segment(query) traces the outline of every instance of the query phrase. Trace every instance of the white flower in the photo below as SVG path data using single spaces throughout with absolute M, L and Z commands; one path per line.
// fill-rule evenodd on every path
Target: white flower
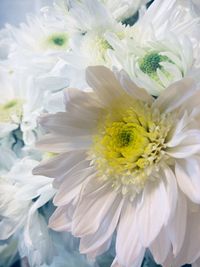
M 66 73 L 62 66 L 61 62 L 54 67 L 47 75 L 43 74 L 40 76 L 24 73 L 22 71 L 12 68 L 11 62 L 6 62 L 0 66 L 0 83 L 1 81 L 0 91 L 2 95 L 0 102 L 0 138 L 5 137 L 12 131 L 18 128 L 23 132 L 23 139 L 26 145 L 30 146 L 34 144 L 40 134 L 40 129 L 38 128 L 37 119 L 40 114 L 44 112 L 50 112 L 61 111 L 64 109 L 63 100 L 63 95 L 62 90 L 68 82 L 65 76 Z M 59 90 L 54 90 L 57 86 Z
M 107 40 L 114 50 L 110 50 L 111 61 L 115 67 L 115 65 L 126 70 L 133 80 L 139 86 L 144 88 L 149 91 L 152 95 L 157 96 L 167 87 L 172 83 L 181 79 L 187 76 L 192 76 L 199 79 L 197 72 L 199 57 L 199 47 L 198 43 L 199 37 L 199 18 L 194 17 L 189 7 L 187 9 L 180 4 L 177 0 L 165 1 L 156 0 L 150 7 L 145 14 L 134 26 L 129 29 L 129 34 L 125 38 L 121 40 L 116 36 L 112 34 L 107 34 Z
M 109 32 L 115 33 L 122 36 L 125 28 L 121 23 L 117 23 L 112 17 L 105 7 L 99 1 L 95 0 L 84 0 L 80 2 L 78 1 L 73 2 L 68 17 L 69 23 L 74 29 L 74 35 L 73 40 L 72 53 L 66 56 L 66 61 L 76 68 L 85 71 L 85 67 L 92 65 L 96 65 L 101 64 L 109 66 L 110 62 L 107 53 L 108 49 L 111 48 L 104 35 Z
M 200 186 L 199 173 L 200 159 L 198 155 L 200 148 L 199 101 L 200 91 L 190 79 L 185 79 L 172 85 L 167 89 L 155 100 L 142 89 L 137 88 L 123 71 L 116 76 L 105 67 L 97 66 L 87 69 L 87 82 L 95 92 L 87 93 L 74 89 L 66 91 L 66 97 L 69 101 L 66 106 L 66 112 L 45 116 L 41 120 L 41 124 L 50 133 L 38 144 L 41 149 L 61 154 L 47 162 L 42 164 L 34 170 L 34 173 L 56 178 L 54 184 L 58 190 L 53 202 L 59 207 L 50 220 L 50 226 L 59 231 L 71 231 L 73 235 L 81 237 L 80 249 L 82 253 L 87 253 L 91 258 L 104 252 L 110 245 L 113 232 L 117 230 L 116 245 L 116 258 L 112 266 L 121 265 L 127 267 L 140 265 L 144 256 L 145 248 L 151 246 L 160 235 L 163 228 L 170 237 L 170 246 L 163 247 L 164 253 L 162 260 L 164 262 L 172 246 L 175 257 L 184 243 L 180 240 L 185 233 L 185 228 L 178 225 L 185 223 L 185 212 L 187 212 L 187 206 L 183 207 L 184 201 L 180 200 L 188 197 L 194 203 L 200 203 Z M 178 235 L 174 235 L 178 226 L 179 228 Z
M 0 138 L 4 137 L 5 136 L 11 131 L 17 128 L 20 122 L 22 114 L 23 97 L 19 90 L 14 90 L 13 86 L 12 85 L 12 73 L 8 70 L 3 69 L 5 68 L 0 67 L 0 84 L 1 82 L 0 89 L 1 94 L 0 105 Z
M 31 174 L 32 168 L 38 164 L 38 162 L 28 158 L 21 159 L 23 160 L 16 159 L 15 163 L 9 172 L 1 174 L 0 183 L 1 187 L 0 206 L 0 213 L 1 217 L 0 226 L 1 226 L 0 239 L 5 240 L 13 236 L 18 236 L 18 248 L 22 256 L 27 256 L 32 266 L 37 266 L 52 261 L 53 255 L 53 244 L 51 243 L 50 234 L 44 216 L 39 213 L 38 209 L 46 204 L 52 198 L 55 193 L 55 190 L 52 186 L 53 179 L 40 176 L 36 177 Z

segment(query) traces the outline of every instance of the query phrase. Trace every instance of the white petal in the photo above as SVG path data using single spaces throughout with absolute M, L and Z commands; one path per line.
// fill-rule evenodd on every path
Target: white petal
M 81 238 L 80 245 L 80 252 L 83 253 L 89 253 L 93 252 L 94 253 L 100 247 L 108 240 L 109 240 L 116 228 L 119 218 L 124 201 L 120 198 L 122 197 L 117 197 L 107 214 L 103 219 L 99 228 L 96 233 Z M 97 255 L 97 253 L 94 254 Z
M 71 138 L 62 135 L 60 136 L 58 135 L 48 134 L 37 143 L 36 148 L 45 151 L 57 153 L 62 153 L 70 151 L 80 150 L 87 149 L 91 146 L 92 142 L 92 140 L 90 136 L 74 137 L 69 137 Z
M 93 167 L 89 167 L 89 162 L 87 161 L 82 161 L 76 165 L 67 172 L 63 174 L 63 180 L 53 201 L 56 206 L 62 206 L 67 204 L 80 194 L 81 188 L 84 182 L 91 177 L 92 173 L 94 172 Z
M 189 78 L 185 78 L 180 81 L 176 82 L 164 90 L 158 98 L 154 103 L 154 107 L 158 108 L 161 112 L 171 112 L 177 108 L 184 104 L 184 102 L 188 100 L 195 92 L 197 88 L 193 80 Z
M 113 102 L 114 98 L 118 100 L 125 95 L 125 92 L 116 78 L 113 72 L 107 68 L 103 66 L 94 66 L 92 67 L 88 67 L 86 71 L 86 78 L 88 83 L 98 96 L 99 98 L 102 102 L 102 104 L 110 106 L 109 105 Z
M 124 71 L 122 71 L 118 73 L 119 78 L 118 78 L 122 86 L 126 91 L 129 95 L 136 99 L 138 99 L 147 103 L 151 104 L 153 102 L 153 98 L 142 88 L 140 88 L 135 84 L 134 83 Z
M 122 212 L 117 232 L 116 247 L 116 253 L 118 261 L 122 266 L 133 267 L 131 266 L 136 266 L 136 263 L 140 266 L 138 262 L 141 262 L 141 258 L 143 259 L 145 249 L 144 248 L 141 244 L 140 240 L 139 240 L 137 224 L 136 219 L 136 213 L 135 208 L 133 203 L 129 202 L 125 203 L 123 212 Z
M 197 153 L 200 151 L 200 131 L 195 129 L 192 130 L 184 131 L 183 131 L 179 134 L 175 135 L 169 143 L 170 146 L 174 146 L 173 147 L 169 147 L 166 149 L 166 153 L 175 158 L 185 158 Z
M 72 232 L 75 236 L 82 237 L 96 232 L 105 217 L 112 206 L 117 196 L 113 191 L 109 184 L 101 184 L 99 180 L 95 178 L 90 179 L 86 186 L 80 199 L 73 218 Z
M 188 263 L 191 263 L 198 259 L 200 256 L 200 235 L 198 234 L 200 230 L 200 213 L 199 206 L 197 210 L 193 212 L 193 211 L 188 214 L 187 225 L 187 229 L 185 237 L 183 244 L 183 246 L 176 259 L 177 263 L 180 263 L 181 261 L 181 265 Z
M 71 226 L 72 218 L 74 213 L 75 207 L 72 203 L 69 203 L 68 205 L 61 207 L 57 208 L 56 210 L 50 218 L 49 221 L 49 227 L 56 231 L 71 231 Z
M 96 126 L 97 122 L 88 118 L 88 116 L 85 116 L 85 119 L 80 118 L 76 120 L 75 119 L 72 121 L 71 115 L 66 112 L 57 112 L 59 113 L 44 116 L 40 117 L 39 123 L 47 130 L 55 134 L 69 136 L 78 136 L 91 135 L 93 131 L 93 130 Z
M 200 157 L 196 156 L 197 157 L 194 156 L 189 158 L 180 160 L 176 162 L 175 169 L 175 171 L 178 183 L 181 189 L 191 200 L 192 201 L 196 203 L 200 203 Z
M 167 226 L 168 221 L 173 217 L 176 209 L 178 196 L 178 193 L 176 179 L 174 172 L 167 166 L 166 165 L 163 169 L 164 174 L 165 178 L 164 183 L 165 181 L 165 186 L 167 194 L 168 199 L 168 203 L 169 209 L 168 207 L 169 214 L 167 215 L 168 219 L 166 217 L 166 221 L 165 223 Z
M 50 177 L 54 178 L 54 177 L 63 175 L 67 170 L 71 169 L 72 166 L 74 166 L 81 161 L 85 159 L 86 156 L 85 151 L 74 151 L 72 152 L 64 153 L 47 160 L 43 162 L 32 170 L 34 175 L 41 174 Z
M 178 254 L 182 246 L 184 240 L 186 228 L 187 214 L 187 203 L 185 198 L 183 194 L 180 192 L 179 194 L 178 201 L 175 214 L 174 215 L 174 219 L 173 217 L 170 223 L 169 222 L 168 231 L 169 237 L 172 243 L 173 248 L 173 252 L 175 256 Z
M 94 261 L 97 256 L 102 254 L 110 248 L 112 240 L 112 238 L 109 238 L 109 239 L 96 249 L 93 251 L 89 253 L 87 253 L 87 257 L 89 260 L 93 260 Z M 83 239 L 82 237 L 81 240 Z M 81 243 L 80 244 L 81 246 Z
M 161 264 L 161 266 L 166 259 L 171 248 L 171 244 L 170 240 L 168 236 L 168 234 L 164 228 L 163 228 L 156 239 L 155 240 L 151 245 L 150 248 L 150 250 L 157 264 Z
M 169 208 L 168 202 L 168 198 L 165 186 L 162 180 L 160 182 L 155 184 L 151 183 L 147 184 L 144 190 L 142 200 L 139 204 L 137 208 L 136 215 L 139 231 L 140 239 L 144 247 L 148 247 L 158 235 L 163 225 L 164 225 L 169 214 L 168 208 Z

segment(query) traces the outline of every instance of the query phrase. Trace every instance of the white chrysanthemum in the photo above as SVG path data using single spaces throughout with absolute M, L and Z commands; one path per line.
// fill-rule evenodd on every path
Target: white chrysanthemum
M 67 85 L 66 78 L 62 77 L 65 73 L 59 72 L 60 66 L 56 67 L 45 76 L 44 74 L 38 77 L 31 74 L 29 76 L 16 69 L 12 69 L 11 62 L 0 65 L 0 91 L 2 96 L 0 100 L 0 138 L 5 137 L 10 132 L 18 128 L 23 132 L 23 140 L 25 144 L 30 146 L 34 144 L 40 134 L 40 129 L 38 128 L 37 119 L 42 112 L 49 112 L 53 113 L 57 111 L 61 111 L 64 109 L 63 100 L 63 94 L 62 90 L 65 83 Z M 54 90 L 57 85 L 61 89 L 58 91 Z
M 149 0 L 101 0 L 101 2 L 105 4 L 105 5 L 109 10 L 112 14 L 115 19 L 119 20 L 123 20 L 132 16 L 137 12 L 142 5 L 146 4 Z
M 198 155 L 200 148 L 199 101 L 200 91 L 190 79 L 185 79 L 172 85 L 167 89 L 155 100 L 142 89 L 133 84 L 126 74 L 122 72 L 115 76 L 111 71 L 104 67 L 98 66 L 87 68 L 87 82 L 95 92 L 87 93 L 74 89 L 66 91 L 66 97 L 69 101 L 66 106 L 66 112 L 47 116 L 41 118 L 41 123 L 49 133 L 39 144 L 42 149 L 58 153 L 59 155 L 36 168 L 34 173 L 56 178 L 54 185 L 59 189 L 53 201 L 58 207 L 50 221 L 50 226 L 58 231 L 69 230 L 76 236 L 81 237 L 80 250 L 92 257 L 102 253 L 109 248 L 113 232 L 117 229 L 116 246 L 116 258 L 113 266 L 121 265 L 126 267 L 135 266 L 140 266 L 144 255 L 145 248 L 151 246 L 155 240 L 160 238 L 161 230 L 165 230 L 170 238 L 170 246 L 162 247 L 165 252 L 161 262 L 164 262 L 172 246 L 175 257 L 182 247 L 185 228 L 179 226 L 184 223 L 187 206 L 183 206 L 186 196 L 196 203 L 200 203 L 200 190 L 199 173 L 200 159 Z
M 105 38 L 105 34 L 109 32 L 115 33 L 120 36 L 124 34 L 124 28 L 121 23 L 117 23 L 112 17 L 106 8 L 99 1 L 95 0 L 84 0 L 82 1 L 77 1 L 73 2 L 68 17 L 69 23 L 74 30 L 74 33 L 76 33 L 76 38 L 73 38 L 74 40 L 71 54 L 66 56 L 66 60 L 75 67 L 79 69 L 84 68 L 90 65 L 110 65 L 109 59 L 107 55 L 107 52 L 111 47 Z
M 37 80 L 41 80 L 45 83 L 45 86 L 49 86 L 51 91 L 53 88 L 58 91 L 62 87 L 67 86 L 68 82 L 67 75 L 67 66 L 61 59 L 70 49 L 70 35 L 68 34 L 67 27 L 63 20 L 59 20 L 56 16 L 51 15 L 47 16 L 40 14 L 41 15 L 27 17 L 27 22 L 22 24 L 17 28 L 7 24 L 7 30 L 12 37 L 12 48 L 9 54 L 9 59 L 7 63 L 14 72 L 17 72 L 17 75 L 24 74 L 24 80 L 28 80 L 30 76 Z M 52 80 L 54 77 L 54 83 Z
M 111 62 L 121 68 L 125 69 L 137 85 L 144 88 L 150 92 L 151 94 L 156 96 L 172 83 L 181 79 L 187 76 L 192 76 L 196 77 L 197 71 L 197 65 L 199 61 L 199 48 L 198 43 L 195 38 L 198 40 L 199 32 L 199 26 L 198 22 L 199 18 L 193 17 L 191 10 L 180 5 L 178 1 L 174 0 L 169 3 L 164 1 L 156 0 L 151 6 L 144 15 L 134 26 L 130 28 L 130 35 L 122 40 L 112 34 L 108 34 L 107 39 L 114 50 L 110 50 Z
M 38 266 L 47 262 L 51 262 L 53 257 L 53 245 L 51 242 L 50 234 L 44 216 L 39 213 L 38 209 L 47 203 L 52 198 L 55 193 L 55 190 L 52 186 L 52 179 L 50 178 L 40 176 L 36 177 L 32 175 L 32 168 L 36 166 L 38 162 L 29 158 L 25 158 L 21 160 L 16 160 L 10 171 L 2 173 L 0 179 L 1 190 L 0 201 L 0 212 L 1 218 L 0 225 L 1 229 L 0 236 L 0 240 L 6 240 L 14 236 L 18 236 L 18 248 L 22 257 L 27 256 L 32 267 Z
M 12 72 L 3 68 L 0 67 L 0 90 L 1 94 L 0 105 L 0 138 L 4 137 L 5 136 L 11 131 L 17 128 L 21 120 L 23 105 L 24 98 L 23 94 L 24 93 L 19 91 L 17 86 L 16 84 L 16 89 L 15 91 L 12 85 Z

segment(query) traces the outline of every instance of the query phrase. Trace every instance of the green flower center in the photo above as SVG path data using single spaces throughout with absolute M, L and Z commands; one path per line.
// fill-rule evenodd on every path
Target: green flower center
M 130 128 L 129 130 L 125 129 L 124 129 L 120 131 L 118 135 L 118 141 L 120 146 L 123 147 L 127 146 L 133 141 L 134 135 L 133 137 L 133 133 Z
M 67 48 L 69 39 L 68 35 L 65 33 L 56 33 L 52 34 L 52 35 L 48 37 L 47 42 L 51 47 L 56 48 Z
M 152 52 L 147 54 L 140 60 L 139 61 L 139 66 L 140 68 L 145 74 L 150 75 L 155 74 L 157 70 L 157 69 L 161 69 L 162 67 L 160 63 L 163 62 L 170 62 L 169 58 L 166 56 L 161 55 L 155 52 Z

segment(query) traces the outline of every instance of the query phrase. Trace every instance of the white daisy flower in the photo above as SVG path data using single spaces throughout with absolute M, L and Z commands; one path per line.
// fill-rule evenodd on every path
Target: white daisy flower
M 200 91 L 191 79 L 185 79 L 172 85 L 155 100 L 143 90 L 139 88 L 122 72 L 115 76 L 109 69 L 99 66 L 87 68 L 87 82 L 95 92 L 86 93 L 75 89 L 69 89 L 66 93 L 67 104 L 65 112 L 41 117 L 41 124 L 49 133 L 38 145 L 41 149 L 61 154 L 34 169 L 34 173 L 56 178 L 54 184 L 58 190 L 53 202 L 59 207 L 50 220 L 50 226 L 59 231 L 71 231 L 73 235 L 81 237 L 80 251 L 94 257 L 108 249 L 114 231 L 117 230 L 116 245 L 116 258 L 112 266 L 140 266 L 145 252 L 145 248 L 150 246 L 160 235 L 162 229 L 169 225 L 168 233 L 171 237 L 170 242 L 170 247 L 166 247 L 166 258 L 172 245 L 174 253 L 179 253 L 176 249 L 177 243 L 181 243 L 179 238 L 185 234 L 185 228 L 180 227 L 180 236 L 173 235 L 180 223 L 184 223 L 185 219 L 182 205 L 179 205 L 181 196 L 190 198 L 193 203 L 200 203 L 199 163 L 200 159 L 198 155 L 200 149 L 199 100 Z
M 107 34 L 107 40 L 113 49 L 109 51 L 113 65 L 126 70 L 136 84 L 140 87 L 142 87 L 149 91 L 152 95 L 157 96 L 167 87 L 172 83 L 181 79 L 187 76 L 192 76 L 199 79 L 197 76 L 197 71 L 199 59 L 199 47 L 198 43 L 199 37 L 199 18 L 193 16 L 191 9 L 183 7 L 178 1 L 174 0 L 170 2 L 156 0 L 150 7 L 145 14 L 134 26 L 130 28 L 130 34 L 121 40 L 113 34 Z
M 112 17 L 108 11 L 103 4 L 96 0 L 84 0 L 82 1 L 76 1 L 72 3 L 72 6 L 69 10 L 69 14 L 68 19 L 72 29 L 74 28 L 74 32 L 76 35 L 73 42 L 72 53 L 66 56 L 66 61 L 78 69 L 83 69 L 90 65 L 96 65 L 100 64 L 109 66 L 110 64 L 107 54 L 108 49 L 111 47 L 104 35 L 109 32 L 113 32 L 119 35 L 123 35 L 125 27 L 123 27 L 121 23 L 117 23 Z
M 24 75 L 24 79 L 28 80 L 30 76 L 42 80 L 46 85 L 50 86 L 50 90 L 57 90 L 57 91 L 68 84 L 68 80 L 66 74 L 68 70 L 67 66 L 61 58 L 64 55 L 70 50 L 70 37 L 66 28 L 67 28 L 63 21 L 58 20 L 52 15 L 47 18 L 43 15 L 38 16 L 31 16 L 27 17 L 27 23 L 22 23 L 18 29 L 7 24 L 7 30 L 9 30 L 12 35 L 12 50 L 9 54 L 9 60 L 7 64 L 10 64 L 10 68 L 18 74 L 16 75 Z M 55 81 L 51 81 L 53 77 Z
M 62 68 L 63 63 L 57 65 L 49 72 L 40 76 L 28 75 L 19 70 L 13 69 L 10 61 L 0 65 L 0 80 L 1 84 L 0 91 L 2 95 L 0 102 L 0 138 L 6 137 L 11 132 L 19 128 L 23 135 L 23 142 L 27 145 L 32 147 L 40 134 L 40 129 L 38 126 L 37 119 L 40 114 L 46 112 L 54 113 L 55 112 L 64 110 L 63 97 L 63 89 L 68 82 L 65 76 L 66 72 Z M 60 88 L 58 91 L 55 90 L 56 86 Z

